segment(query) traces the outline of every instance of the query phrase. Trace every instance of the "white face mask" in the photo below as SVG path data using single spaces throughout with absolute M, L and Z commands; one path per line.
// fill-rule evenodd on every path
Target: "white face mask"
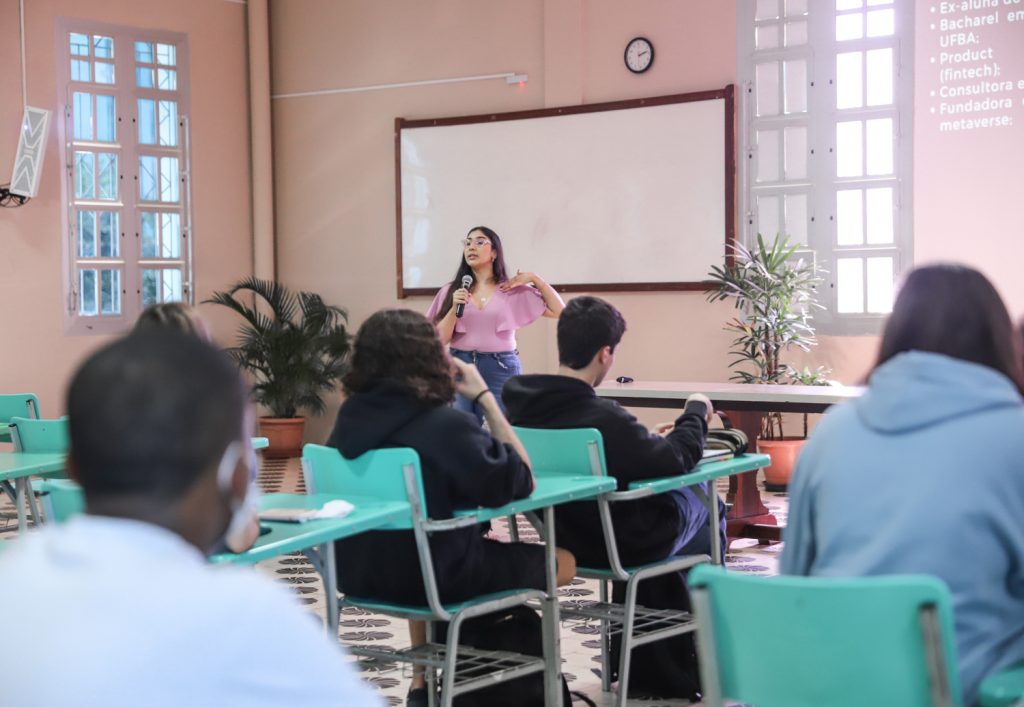
M 217 469 L 217 482 L 219 490 L 228 496 L 231 518 L 218 545 L 228 544 L 229 540 L 245 530 L 246 525 L 250 522 L 254 509 L 250 507 L 256 500 L 257 494 L 253 492 L 255 481 L 256 459 L 255 452 L 249 442 L 240 440 L 232 443 L 226 448 Z M 245 495 L 239 500 L 232 497 L 232 479 L 239 460 L 244 458 L 249 472 L 250 480 L 246 487 Z

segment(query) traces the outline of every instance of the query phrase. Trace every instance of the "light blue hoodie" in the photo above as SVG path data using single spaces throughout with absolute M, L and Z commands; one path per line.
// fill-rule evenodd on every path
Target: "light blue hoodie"
M 854 402 L 833 408 L 815 429 L 799 459 L 789 488 L 790 506 L 780 570 L 784 574 L 847 577 L 869 575 L 920 573 L 937 576 L 948 584 L 953 597 L 959 665 L 965 703 L 974 704 L 981 679 L 993 671 L 1024 660 L 1024 401 L 1009 379 L 990 368 L 936 354 L 913 351 L 897 355 L 873 372 L 866 393 Z

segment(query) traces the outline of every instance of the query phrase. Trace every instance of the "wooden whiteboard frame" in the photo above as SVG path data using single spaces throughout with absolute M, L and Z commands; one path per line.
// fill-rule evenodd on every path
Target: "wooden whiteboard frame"
M 518 120 L 590 113 L 713 100 L 724 100 L 724 146 L 725 236 L 723 246 L 723 257 L 729 263 L 736 234 L 735 213 L 736 198 L 735 121 L 734 85 L 730 84 L 721 89 L 556 108 L 444 118 L 409 120 L 400 117 L 395 119 L 395 160 L 397 296 L 400 300 L 410 296 L 435 295 L 437 288 L 405 288 L 403 278 L 403 242 L 401 148 L 402 130 L 426 127 L 436 127 Z M 693 291 L 704 291 L 711 285 L 708 281 L 691 282 L 585 283 L 561 284 L 551 283 L 558 292 Z

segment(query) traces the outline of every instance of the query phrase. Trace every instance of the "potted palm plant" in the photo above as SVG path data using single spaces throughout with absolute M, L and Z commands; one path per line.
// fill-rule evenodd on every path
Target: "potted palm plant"
M 280 283 L 248 276 L 223 292 L 216 292 L 205 301 L 230 308 L 242 317 L 236 346 L 226 350 L 253 379 L 253 400 L 268 410 L 269 415 L 260 419 L 260 433 L 271 441 L 265 455 L 280 458 L 298 456 L 301 452 L 305 419 L 299 416 L 300 409 L 319 415 L 325 410 L 323 394 L 334 389 L 346 370 L 351 337 L 346 329 L 347 313 L 341 308 L 325 304 L 319 295 L 307 292 L 294 293 Z M 242 293 L 251 293 L 262 305 L 251 306 L 237 297 Z
M 830 371 L 823 367 L 799 370 L 783 361 L 784 354 L 794 348 L 807 351 L 817 343 L 812 322 L 812 311 L 823 308 L 815 299 L 816 288 L 822 281 L 819 269 L 814 263 L 797 256 L 797 246 L 790 244 L 787 235 L 778 235 L 769 243 L 758 233 L 755 247 L 751 250 L 739 243 L 731 245 L 732 258 L 722 266 L 713 266 L 709 276 L 716 286 L 706 292 L 708 301 L 732 299 L 740 314 L 727 322 L 725 329 L 736 335 L 732 342 L 730 367 L 737 368 L 731 378 L 742 383 L 825 385 Z M 784 433 L 782 413 L 766 413 L 762 420 L 757 449 L 772 456 L 772 465 L 765 469 L 766 484 L 770 490 L 785 488 L 797 456 L 807 435 L 807 419 L 805 414 L 803 435 L 787 437 Z

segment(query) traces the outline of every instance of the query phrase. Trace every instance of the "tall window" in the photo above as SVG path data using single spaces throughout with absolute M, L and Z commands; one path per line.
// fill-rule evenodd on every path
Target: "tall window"
M 190 209 L 189 205 L 187 117 L 188 109 L 186 46 L 184 35 L 73 22 L 62 27 L 63 47 L 60 79 L 66 90 L 64 133 L 67 207 L 65 261 L 67 268 L 67 330 L 72 333 L 114 332 L 129 327 L 143 307 L 156 302 L 192 300 Z
M 827 272 L 820 300 L 828 311 L 815 317 L 824 333 L 860 333 L 876 331 L 892 306 L 894 279 L 911 261 L 910 209 L 912 68 L 913 0 L 743 0 L 738 7 L 738 58 L 741 87 L 741 203 L 744 238 L 751 243 L 758 232 L 769 238 L 784 233 Z

